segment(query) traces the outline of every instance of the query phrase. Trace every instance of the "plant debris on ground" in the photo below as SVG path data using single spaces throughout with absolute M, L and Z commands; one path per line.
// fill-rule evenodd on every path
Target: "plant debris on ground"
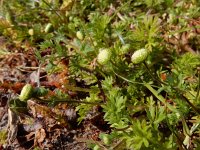
M 29 149 L 38 150 L 42 149 L 87 150 L 91 149 L 96 150 L 158 150 L 162 149 L 169 150 L 187 150 L 200 149 L 200 12 L 200 4 L 198 0 L 100 0 L 6 0 L 0 0 L 0 19 L 0 149 L 11 150 L 24 150 Z

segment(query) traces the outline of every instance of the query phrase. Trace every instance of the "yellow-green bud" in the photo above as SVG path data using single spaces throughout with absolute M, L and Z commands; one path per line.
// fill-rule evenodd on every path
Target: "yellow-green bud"
M 19 94 L 19 99 L 22 101 L 26 101 L 32 97 L 33 92 L 33 88 L 31 84 L 26 84 L 22 89 L 20 95 Z
M 97 60 L 99 64 L 103 65 L 107 63 L 110 59 L 111 55 L 111 53 L 109 49 L 101 49 L 97 57 Z
M 147 50 L 143 48 L 144 49 L 140 49 L 134 52 L 131 58 L 132 63 L 134 64 L 138 64 L 142 62 L 146 59 L 148 55 L 148 51 Z
M 82 32 L 81 31 L 77 31 L 76 34 L 77 38 L 81 40 L 83 40 L 84 37 Z
M 29 35 L 33 36 L 34 34 L 34 30 L 33 29 L 29 29 L 28 31 Z
M 53 31 L 53 25 L 50 23 L 49 22 L 46 26 L 44 31 L 46 32 L 44 33 L 48 33 Z

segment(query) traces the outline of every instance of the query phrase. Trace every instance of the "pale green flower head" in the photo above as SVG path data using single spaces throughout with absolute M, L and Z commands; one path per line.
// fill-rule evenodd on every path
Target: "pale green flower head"
M 146 59 L 148 55 L 148 51 L 146 49 L 142 48 L 143 49 L 140 49 L 134 52 L 131 58 L 132 63 L 134 64 L 138 64 L 142 62 Z
M 107 63 L 110 59 L 111 55 L 111 53 L 109 49 L 100 49 L 99 53 L 97 57 L 97 60 L 99 64 L 103 65 Z

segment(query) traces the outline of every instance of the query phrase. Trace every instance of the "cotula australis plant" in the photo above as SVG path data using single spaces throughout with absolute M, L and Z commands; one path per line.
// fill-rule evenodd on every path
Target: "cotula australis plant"
M 81 97 L 81 102 L 87 102 L 76 105 L 76 110 L 79 114 L 79 122 L 83 121 L 94 105 L 88 105 L 92 103 L 103 108 L 104 116 L 104 120 L 110 125 L 111 131 L 109 134 L 100 134 L 101 143 L 97 142 L 93 142 L 90 146 L 95 149 L 118 149 L 126 147 L 126 149 L 176 149 L 179 147 L 186 149 L 189 147 L 197 147 L 200 145 L 198 140 L 199 124 L 199 97 L 200 85 L 199 64 L 200 66 L 199 54 L 186 53 L 182 55 L 177 54 L 170 49 L 163 39 L 163 34 L 173 27 L 173 22 L 165 22 L 165 16 L 170 18 L 170 14 L 174 12 L 184 15 L 188 15 L 187 12 L 180 12 L 187 4 L 187 2 L 157 1 L 148 0 L 148 1 L 123 1 L 116 2 L 108 0 L 102 1 L 89 0 L 73 1 L 59 1 L 44 0 L 40 1 L 32 1 L 20 3 L 17 1 L 11 5 L 10 12 L 16 10 L 16 14 L 9 13 L 14 20 L 12 22 L 7 19 L 8 23 L 4 23 L 7 29 L 2 29 L 4 35 L 10 35 L 9 31 L 16 32 L 17 37 L 24 34 L 38 49 L 36 54 L 41 63 L 49 63 L 46 68 L 49 73 L 58 71 L 58 66 L 54 60 L 66 58 L 69 62 L 69 80 L 72 82 L 81 82 L 83 86 L 87 87 L 85 97 Z M 51 49 L 50 54 L 42 58 L 42 53 L 47 49 Z M 181 25 L 181 30 L 185 30 L 184 25 L 187 21 L 183 19 Z M 188 12 L 192 10 L 192 6 L 196 7 L 197 3 L 193 1 Z M 167 14 L 163 13 L 161 8 L 167 8 Z M 31 6 L 31 11 L 27 13 L 27 6 Z M 27 99 L 27 97 L 22 96 L 21 100 Z M 0 22 L 0 27 L 4 24 Z

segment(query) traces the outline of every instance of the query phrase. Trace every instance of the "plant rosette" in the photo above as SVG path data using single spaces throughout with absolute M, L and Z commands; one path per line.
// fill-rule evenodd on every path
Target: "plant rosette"
M 146 59 L 148 55 L 148 51 L 146 49 L 142 48 L 143 49 L 140 49 L 134 52 L 132 56 L 131 55 L 131 60 L 133 64 L 138 64 L 142 62 Z
M 109 49 L 100 49 L 99 53 L 97 57 L 97 62 L 102 65 L 104 65 L 108 63 L 111 57 L 111 53 Z

